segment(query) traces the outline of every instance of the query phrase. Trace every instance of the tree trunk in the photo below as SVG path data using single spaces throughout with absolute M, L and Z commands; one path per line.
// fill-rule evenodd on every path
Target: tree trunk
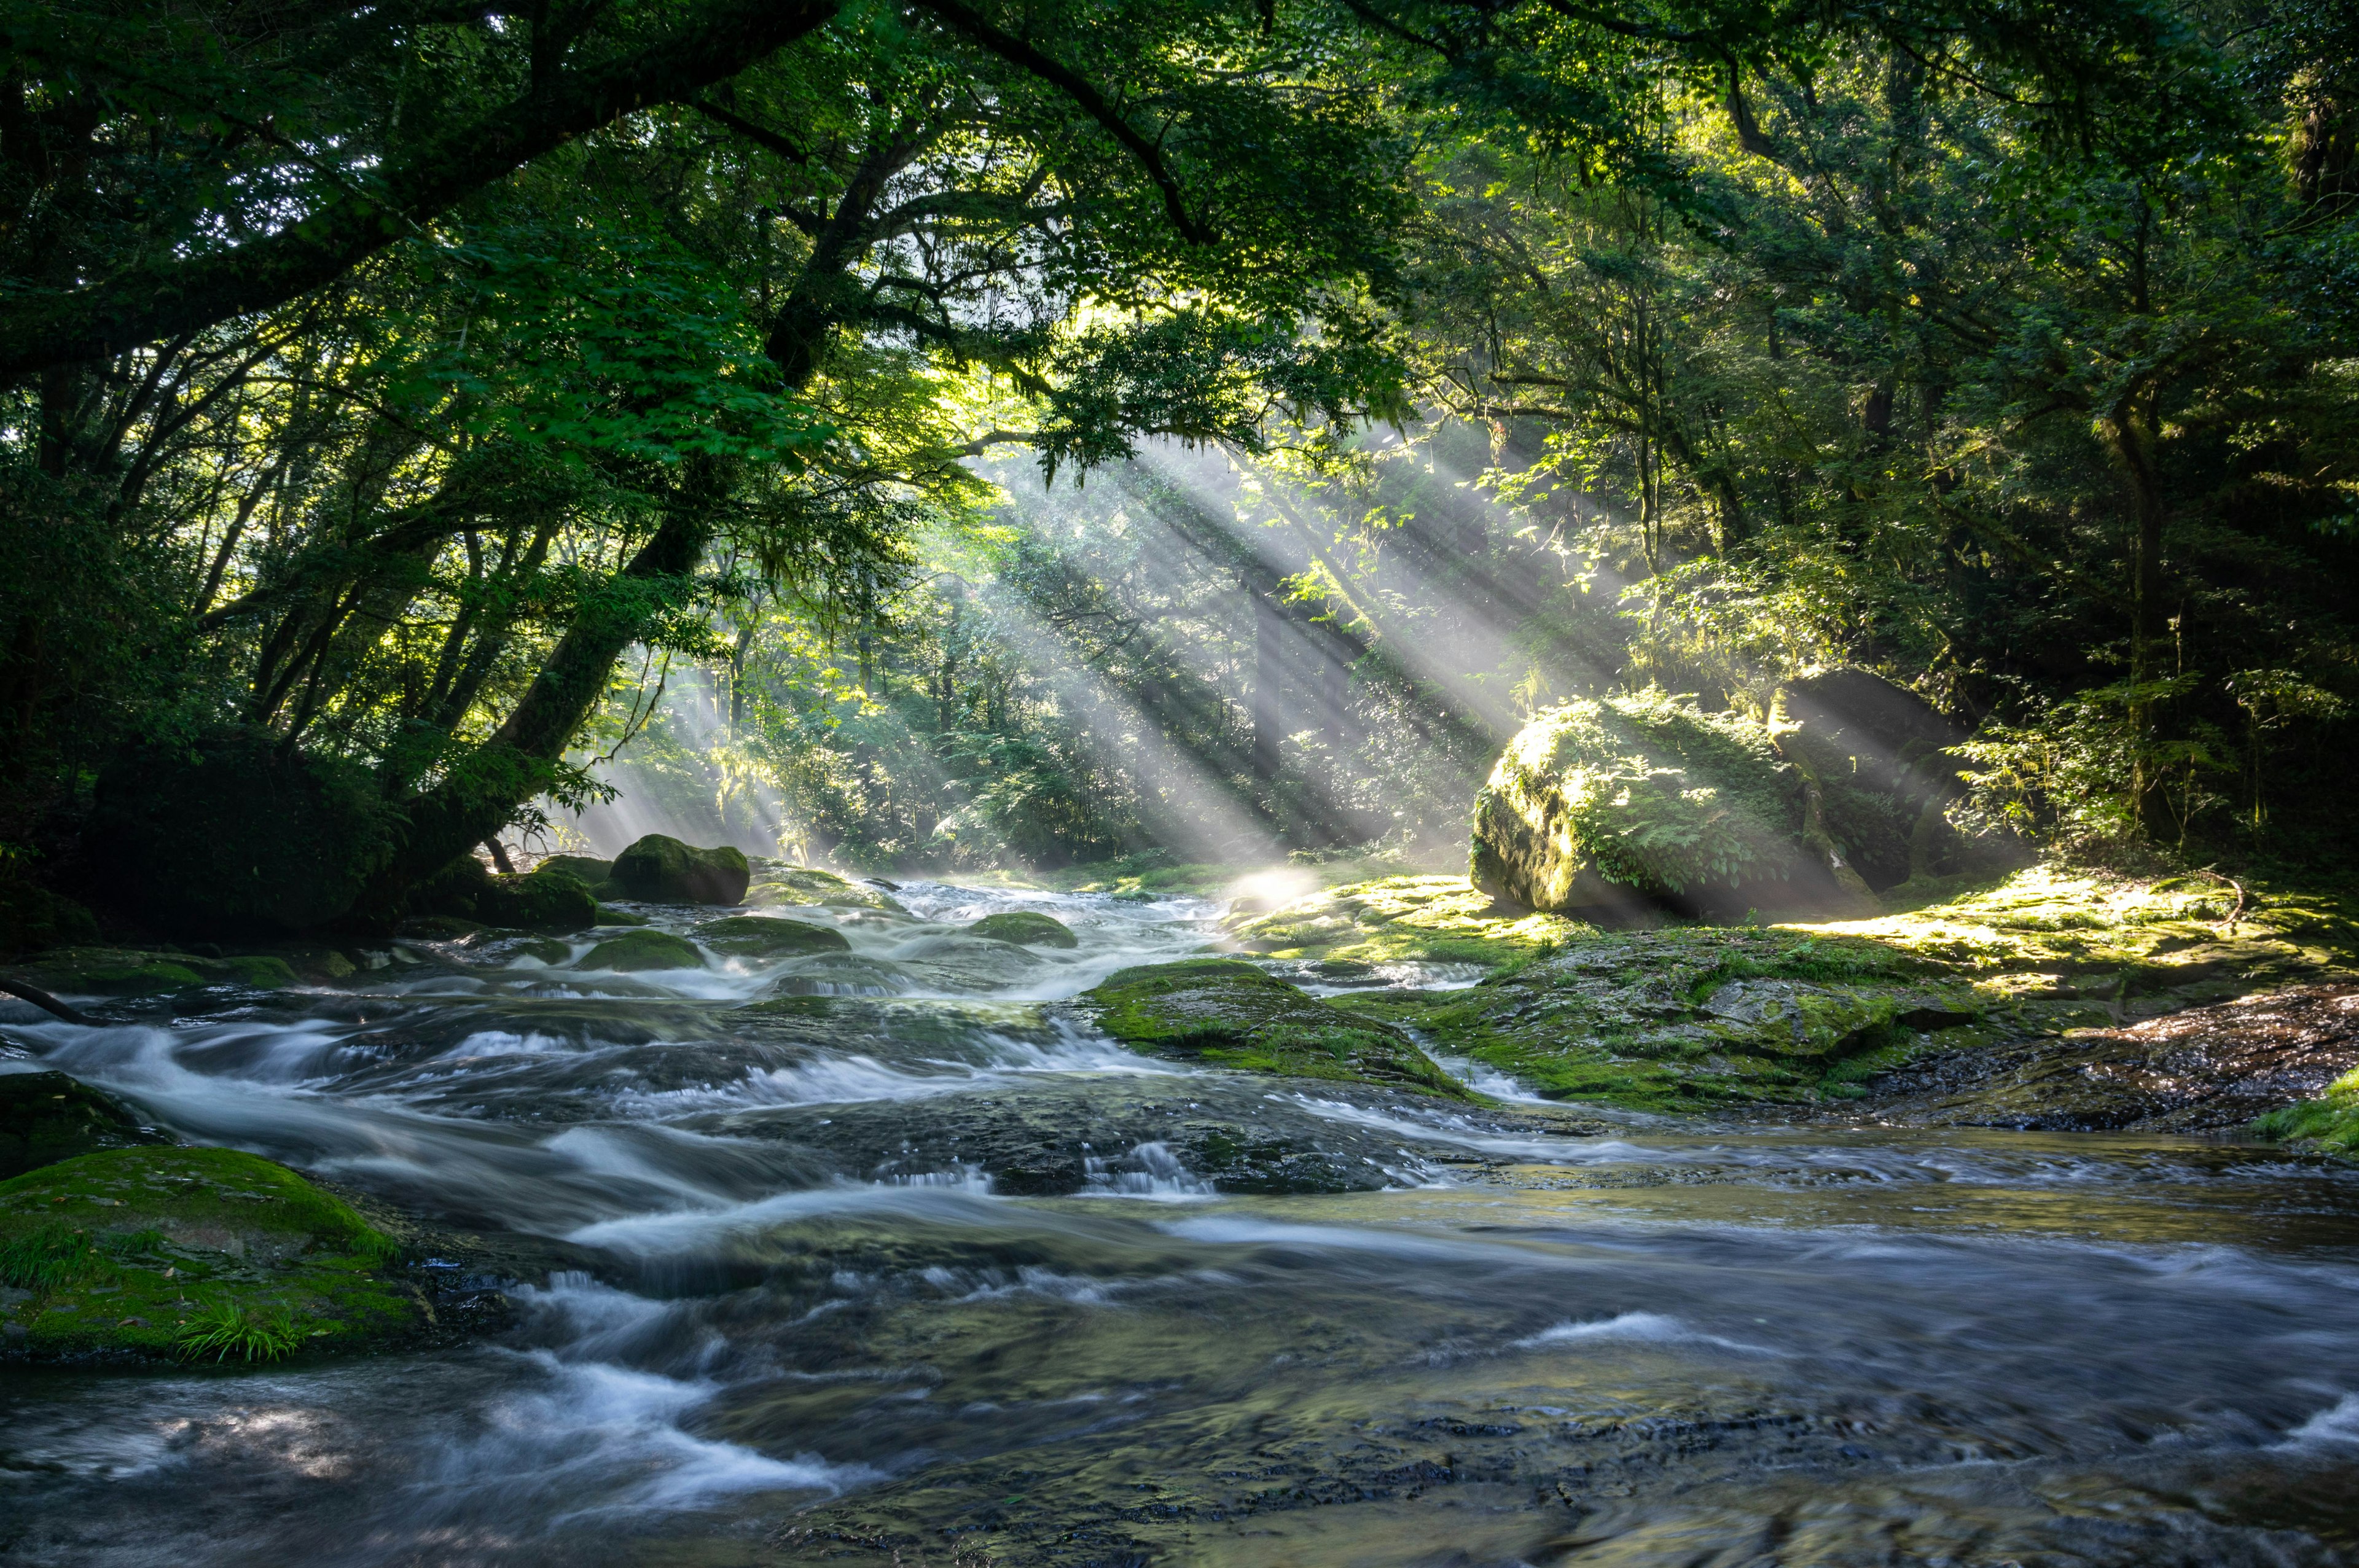
M 2156 743 L 2160 704 L 2154 688 L 2160 679 L 2158 655 L 2164 597 L 2162 572 L 2163 498 L 2155 461 L 2156 412 L 2153 389 L 2140 387 L 2106 416 L 2105 433 L 2127 480 L 2132 500 L 2132 589 L 2128 718 L 2133 738 L 2131 804 L 2139 832 L 2151 839 L 2169 832 Z

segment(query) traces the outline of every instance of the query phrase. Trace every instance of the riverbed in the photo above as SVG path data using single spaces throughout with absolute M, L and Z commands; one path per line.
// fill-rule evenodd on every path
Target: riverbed
M 462 1231 L 538 1238 L 568 1264 L 506 1291 L 513 1325 L 464 1346 L 250 1371 L 0 1370 L 0 1559 L 31 1564 L 895 1563 L 1351 1564 L 2332 1564 L 2359 1557 L 2359 1173 L 2254 1145 L 2182 1138 L 1680 1122 L 1540 1106 L 1495 1071 L 1449 1063 L 1495 1100 L 1479 1108 L 1137 1057 L 1055 1006 L 1118 968 L 1190 953 L 1216 934 L 1210 903 L 919 885 L 897 889 L 898 910 L 797 909 L 844 931 L 850 953 L 619 976 L 494 946 L 384 944 L 379 967 L 332 990 L 219 994 L 197 1009 L 118 1009 L 98 1031 L 6 1015 L 7 1068 L 58 1067 L 117 1094 L 182 1139 L 248 1148 Z M 1015 907 L 1057 915 L 1081 938 L 1071 952 L 962 936 L 975 917 Z M 1459 986 L 1472 975 L 1401 965 L 1386 982 Z

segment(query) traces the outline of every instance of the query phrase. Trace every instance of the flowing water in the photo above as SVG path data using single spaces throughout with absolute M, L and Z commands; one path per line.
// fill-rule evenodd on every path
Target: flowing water
M 851 955 L 625 977 L 412 943 L 337 993 L 217 998 L 213 1010 L 90 1031 L 12 1022 L 13 1066 L 56 1065 L 120 1093 L 186 1139 L 248 1147 L 462 1227 L 542 1238 L 581 1264 L 513 1291 L 513 1327 L 474 1346 L 250 1372 L 0 1371 L 0 1558 L 28 1563 L 940 1563 L 2306 1564 L 2359 1561 L 2359 1178 L 2259 1149 L 2169 1138 L 1611 1124 L 1525 1104 L 1476 1111 L 1133 1057 L 1041 1004 L 1208 938 L 1209 906 L 919 887 L 896 914 L 799 911 L 844 926 Z M 1024 952 L 957 934 L 975 915 L 1018 904 L 1059 914 L 1082 937 L 1072 953 Z M 1343 1190 L 1215 1194 L 1204 1151 L 1242 1148 L 1266 1180 Z M 1475 1068 L 1478 1087 L 1513 1101 L 1517 1086 Z

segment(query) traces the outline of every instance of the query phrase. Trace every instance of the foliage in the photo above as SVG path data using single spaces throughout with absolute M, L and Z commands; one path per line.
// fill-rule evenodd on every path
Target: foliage
M 218 1363 L 234 1355 L 246 1363 L 275 1361 L 283 1358 L 301 1345 L 292 1313 L 283 1306 L 265 1308 L 254 1307 L 224 1297 L 208 1303 L 197 1309 L 181 1327 L 176 1342 L 180 1357 L 193 1361 L 209 1356 Z

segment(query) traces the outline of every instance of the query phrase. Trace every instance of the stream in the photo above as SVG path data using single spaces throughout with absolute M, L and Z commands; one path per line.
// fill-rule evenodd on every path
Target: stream
M 1444 1061 L 1502 1102 L 1484 1109 L 1146 1059 L 1042 1007 L 1126 965 L 1183 956 L 1214 934 L 1207 902 L 986 892 L 921 882 L 895 893 L 906 912 L 795 910 L 844 929 L 851 953 L 619 976 L 491 949 L 406 942 L 337 990 L 221 994 L 203 1011 L 117 1009 L 98 1031 L 5 1013 L 6 1070 L 55 1066 L 120 1095 L 183 1139 L 248 1148 L 462 1230 L 540 1238 L 579 1263 L 512 1290 L 513 1326 L 467 1346 L 251 1371 L 0 1371 L 0 1560 L 32 1564 L 1149 1563 L 2279 1565 L 2359 1563 L 2359 1174 L 2252 1146 L 2171 1138 L 1681 1123 L 1540 1107 L 1496 1073 Z M 1011 907 L 1054 914 L 1082 938 L 1074 951 L 1016 949 L 957 929 Z M 1273 1186 L 1327 1190 L 1218 1193 L 1203 1151 L 1238 1148 Z M 1473 974 L 1405 967 L 1395 982 L 1462 985 Z

